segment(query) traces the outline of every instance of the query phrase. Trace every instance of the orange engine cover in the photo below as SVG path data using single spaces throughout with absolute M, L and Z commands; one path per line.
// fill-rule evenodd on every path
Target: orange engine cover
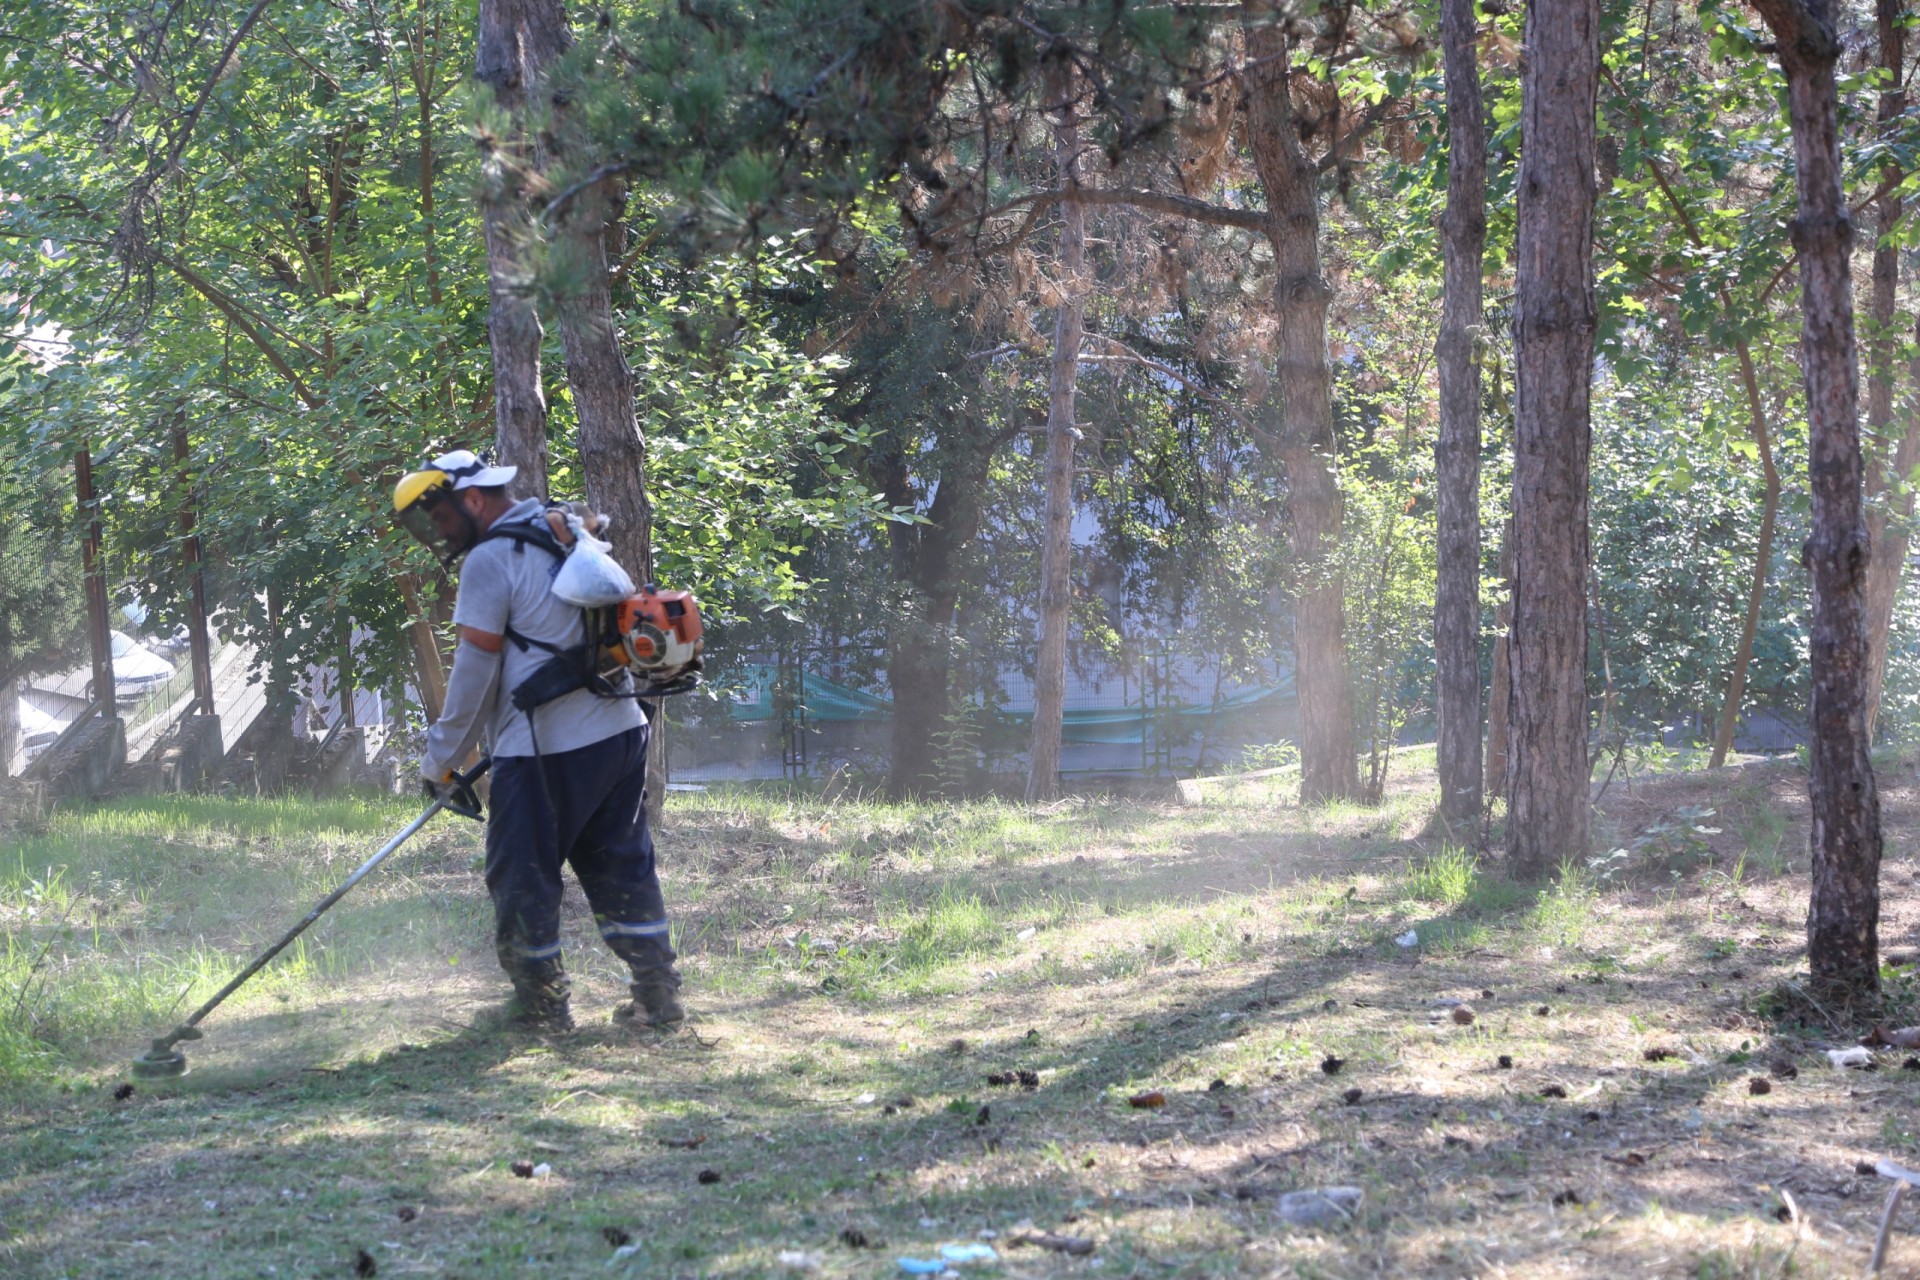
M 618 639 L 609 651 L 610 658 L 644 675 L 679 670 L 698 660 L 703 646 L 703 626 L 694 596 L 687 591 L 662 591 L 650 584 L 617 606 L 616 627 Z

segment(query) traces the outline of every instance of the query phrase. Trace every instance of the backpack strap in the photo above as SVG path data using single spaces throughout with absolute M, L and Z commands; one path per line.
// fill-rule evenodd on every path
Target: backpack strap
M 559 561 L 564 561 L 567 553 L 557 540 L 545 518 L 546 508 L 528 520 L 509 523 L 497 523 L 482 533 L 478 542 L 501 540 L 512 542 L 515 554 L 522 554 L 528 545 L 540 549 Z M 564 648 L 523 635 L 508 625 L 503 634 L 524 652 L 533 647 L 557 656 Z
M 513 542 L 515 553 L 521 553 L 529 545 L 544 551 L 557 560 L 565 560 L 567 552 L 560 544 L 547 523 L 544 512 L 528 521 L 517 521 L 510 524 L 497 524 L 482 533 L 478 541 L 482 542 L 499 539 Z

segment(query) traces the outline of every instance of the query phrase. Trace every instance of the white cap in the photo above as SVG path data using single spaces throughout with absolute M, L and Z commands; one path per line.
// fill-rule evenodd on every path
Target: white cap
M 471 487 L 490 487 L 503 486 L 510 482 L 517 473 L 517 466 L 490 466 L 472 451 L 462 449 L 451 451 L 432 460 L 431 467 L 447 474 L 455 491 Z

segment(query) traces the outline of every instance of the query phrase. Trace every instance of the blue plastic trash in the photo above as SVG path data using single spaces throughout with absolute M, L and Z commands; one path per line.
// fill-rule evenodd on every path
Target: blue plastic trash
M 982 1262 L 998 1261 L 998 1255 L 990 1245 L 970 1243 L 944 1245 L 941 1249 L 941 1257 L 948 1265 L 959 1266 Z
M 947 1263 L 939 1259 L 923 1259 L 903 1256 L 896 1259 L 899 1269 L 909 1275 L 937 1275 L 947 1269 Z

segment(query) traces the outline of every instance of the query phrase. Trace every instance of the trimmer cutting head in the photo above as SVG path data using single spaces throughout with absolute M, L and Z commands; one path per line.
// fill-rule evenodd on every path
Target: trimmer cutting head
M 178 1041 L 202 1039 L 204 1033 L 192 1025 L 182 1025 L 167 1036 L 154 1039 L 149 1050 L 134 1060 L 132 1067 L 134 1075 L 144 1078 L 162 1078 L 177 1077 L 186 1073 L 188 1066 L 184 1055 L 176 1046 Z
M 176 1077 L 185 1074 L 188 1068 L 184 1055 L 176 1048 L 168 1046 L 165 1040 L 156 1039 L 148 1052 L 136 1058 L 132 1065 L 133 1075 L 144 1078 L 157 1078 Z

